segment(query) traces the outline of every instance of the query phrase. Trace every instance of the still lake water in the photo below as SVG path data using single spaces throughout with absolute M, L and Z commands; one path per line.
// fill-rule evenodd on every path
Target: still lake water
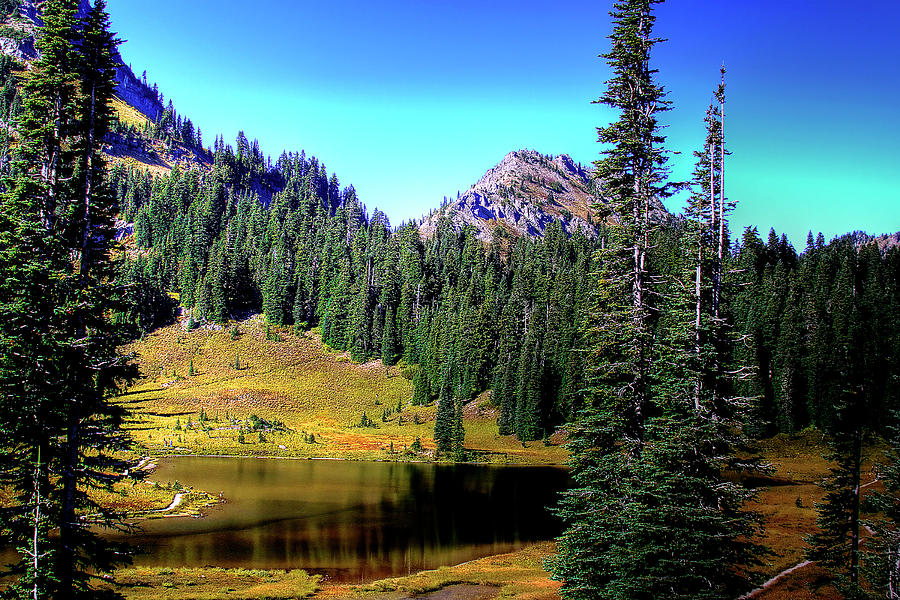
M 529 542 L 552 539 L 560 533 L 562 525 L 545 510 L 556 503 L 557 495 L 569 482 L 565 469 L 546 467 L 507 467 L 359 462 L 187 457 L 163 459 L 151 478 L 159 482 L 178 482 L 214 493 L 222 492 L 228 503 L 204 511 L 205 518 L 171 518 L 143 522 L 144 533 L 128 537 L 148 552 L 134 560 L 137 565 L 170 566 L 213 566 L 269 569 L 305 569 L 341 581 L 355 581 L 399 575 L 514 550 Z

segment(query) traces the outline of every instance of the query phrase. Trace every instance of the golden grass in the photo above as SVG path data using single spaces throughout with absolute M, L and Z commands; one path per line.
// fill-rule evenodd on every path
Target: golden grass
M 222 499 L 204 491 L 182 486 L 176 482 L 140 481 L 132 479 L 126 479 L 107 488 L 90 489 L 88 493 L 91 499 L 104 508 L 125 514 L 127 519 L 138 518 L 158 518 L 180 516 L 198 516 L 203 509 L 222 503 Z M 177 497 L 181 497 L 177 506 L 167 511 Z
M 752 507 L 765 517 L 765 536 L 763 541 L 774 553 L 769 566 L 762 571 L 771 576 L 805 560 L 806 543 L 804 537 L 817 531 L 816 521 L 817 517 L 816 504 L 823 500 L 825 492 L 821 485 L 833 464 L 823 457 L 828 454 L 828 448 L 822 434 L 815 430 L 808 430 L 792 435 L 783 434 L 758 442 L 763 458 L 775 467 L 774 478 L 788 485 L 775 485 L 761 490 L 757 501 Z M 884 447 L 875 443 L 866 449 L 863 467 L 863 484 L 867 483 L 875 478 L 870 469 L 876 461 L 883 460 Z
M 315 598 L 355 598 L 364 599 L 387 598 L 406 598 L 423 594 L 454 585 L 463 584 L 499 588 L 499 597 L 535 600 L 555 600 L 559 598 L 557 590 L 560 584 L 549 579 L 549 575 L 543 567 L 544 559 L 555 552 L 555 543 L 549 542 L 530 546 L 516 552 L 484 558 L 456 566 L 421 572 L 410 576 L 387 579 L 360 586 L 325 585 Z
M 435 407 L 411 407 L 413 385 L 399 367 L 386 367 L 379 361 L 355 365 L 346 354 L 325 347 L 317 332 L 300 332 L 268 325 L 260 315 L 222 328 L 200 328 L 187 332 L 181 323 L 157 330 L 127 349 L 135 354 L 144 378 L 118 399 L 136 414 L 130 429 L 137 443 L 151 454 L 243 455 L 309 458 L 340 458 L 362 460 L 432 460 Z M 471 459 L 483 462 L 547 464 L 565 462 L 565 449 L 536 442 L 524 445 L 511 436 L 498 436 L 495 415 L 485 394 L 466 410 L 466 447 L 473 450 Z M 250 431 L 250 415 L 285 424 L 284 430 Z M 364 414 L 375 423 L 375 428 L 357 427 Z M 414 455 L 407 450 L 420 438 L 424 451 Z M 201 408 L 209 420 L 200 422 Z
M 165 509 L 172 502 L 175 493 L 170 486 L 165 486 L 148 482 L 142 482 L 134 480 L 126 480 L 106 489 L 91 490 L 90 494 L 93 500 L 105 507 L 117 511 L 132 513 Z
M 230 600 L 265 599 L 272 600 L 308 598 L 315 592 L 320 576 L 310 576 L 304 571 L 266 571 L 235 569 L 203 568 L 194 569 L 184 568 L 175 569 L 165 568 L 137 568 L 118 571 L 115 576 L 116 588 L 129 600 Z
M 499 590 L 499 597 L 529 600 L 558 600 L 559 583 L 550 580 L 543 566 L 543 561 L 557 550 L 553 542 L 535 544 L 515 552 L 485 558 L 450 567 L 444 567 L 404 577 L 386 579 L 363 585 L 335 584 L 321 581 L 319 576 L 311 576 L 303 571 L 267 571 L 212 568 L 144 568 L 122 569 L 115 573 L 116 588 L 129 600 L 196 600 L 308 598 L 405 599 L 459 584 L 491 587 Z
M 119 121 L 124 124 L 140 129 L 150 122 L 148 118 L 142 113 L 117 96 L 114 96 L 111 102 L 113 108 Z
M 565 464 L 569 454 L 562 445 L 563 441 L 562 436 L 553 436 L 552 446 L 548 446 L 541 440 L 523 443 L 514 436 L 503 436 L 499 435 L 495 416 L 467 416 L 465 420 L 465 446 L 477 452 L 473 458 L 480 461 L 521 464 L 547 464 L 556 465 Z
M 758 443 L 764 461 L 773 467 L 772 481 L 779 484 L 760 488 L 757 500 L 750 506 L 764 517 L 765 531 L 762 543 L 773 551 L 768 565 L 760 570 L 766 577 L 770 577 L 805 560 L 804 555 L 806 549 L 805 536 L 816 530 L 816 515 L 815 504 L 823 499 L 824 492 L 819 485 L 831 465 L 822 456 L 826 448 L 820 432 L 808 431 L 791 436 L 782 434 Z
M 829 575 L 823 570 L 812 564 L 783 577 L 767 589 L 754 596 L 754 600 L 843 600 L 843 596 L 837 592 L 831 584 Z

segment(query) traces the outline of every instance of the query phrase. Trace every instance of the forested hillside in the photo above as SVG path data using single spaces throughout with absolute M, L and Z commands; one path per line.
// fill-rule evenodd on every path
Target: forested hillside
M 584 170 L 530 151 L 512 153 L 459 201 L 491 209 L 483 222 L 456 218 L 456 210 L 433 213 L 421 229 L 415 222 L 393 227 L 382 212 L 369 213 L 351 185 L 344 188 L 316 157 L 285 152 L 274 162 L 242 133 L 232 147 L 216 136 L 213 147 L 206 150 L 201 132 L 170 103 L 152 122 L 117 98 L 118 119 L 114 119 L 104 147 L 111 159 L 110 183 L 116 194 L 127 247 L 120 276 L 132 286 L 135 308 L 120 316 L 136 336 L 172 320 L 177 304 L 187 310 L 192 327 L 262 310 L 272 323 L 320 329 L 327 345 L 350 352 L 354 360 L 417 363 L 415 403 L 450 397 L 444 422 L 457 423 L 461 404 L 489 388 L 500 411 L 499 431 L 525 440 L 540 439 L 573 417 L 580 405 L 584 365 L 583 316 L 590 303 L 588 277 L 599 269 L 597 250 L 604 242 L 602 182 L 588 185 Z M 812 236 L 801 254 L 773 231 L 764 241 L 753 228 L 727 247 L 723 312 L 732 315 L 741 341 L 731 359 L 745 369 L 737 390 L 756 406 L 754 424 L 760 435 L 814 425 L 827 428 L 835 417 L 836 396 L 857 370 L 878 378 L 865 388 L 884 407 L 897 395 L 899 251 L 890 239 L 850 235 L 829 242 Z M 688 267 L 684 243 L 685 221 L 668 219 L 650 253 L 668 277 Z M 17 87 L 22 65 L 5 55 L 0 63 L 2 113 L 9 124 L 23 110 Z M 490 220 L 513 209 L 523 225 Z M 598 203 L 592 216 L 586 205 L 592 195 Z M 514 202 L 496 195 L 514 192 Z
M 284 153 L 272 166 L 242 134 L 233 148 L 217 140 L 210 170 L 174 171 L 156 178 L 139 169 L 115 168 L 110 175 L 125 219 L 135 223 L 135 249 L 129 253 L 124 270 L 145 299 L 132 319 L 137 331 L 150 329 L 172 313 L 160 310 L 168 292 L 176 292 L 195 326 L 207 321 L 223 323 L 235 315 L 261 310 L 273 323 L 320 328 L 326 344 L 349 351 L 358 362 L 379 357 L 389 365 L 401 360 L 422 365 L 416 376 L 416 402 L 427 403 L 439 397 L 465 402 L 484 389 L 493 389 L 494 402 L 501 408 L 500 430 L 527 440 L 541 438 L 572 416 L 579 404 L 583 356 L 579 353 L 582 316 L 588 302 L 587 276 L 598 269 L 595 252 L 604 239 L 565 234 L 557 222 L 547 227 L 544 237 L 507 237 L 501 229 L 490 245 L 478 241 L 475 227 L 460 228 L 449 219 L 439 221 L 432 236 L 423 236 L 414 222 L 393 228 L 380 210 L 369 214 L 351 186 L 344 189 L 316 158 Z M 733 313 L 742 340 L 734 360 L 748 367 L 741 393 L 757 402 L 759 434 L 799 430 L 811 424 L 827 427 L 834 415 L 835 392 L 854 364 L 879 364 L 878 397 L 888 403 L 896 371 L 900 253 L 870 244 L 858 245 L 850 235 L 827 244 L 819 235 L 799 256 L 784 236 L 771 232 L 765 242 L 751 228 L 728 250 L 726 276 L 732 291 L 723 298 L 723 311 Z M 654 260 L 673 275 L 686 268 L 686 254 L 680 251 L 686 222 L 677 220 L 661 232 L 653 250 Z M 858 340 L 854 352 L 847 353 L 848 339 Z
M 22 553 L 9 594 L 18 597 L 93 597 L 93 579 L 124 561 L 129 550 L 98 537 L 95 527 L 130 528 L 88 491 L 108 488 L 134 474 L 128 409 L 166 390 L 180 412 L 147 413 L 174 422 L 171 438 L 212 440 L 198 390 L 221 403 L 227 424 L 210 449 L 244 445 L 245 423 L 262 446 L 292 439 L 309 447 L 351 429 L 380 427 L 365 411 L 377 405 L 395 430 L 434 426 L 434 446 L 417 428 L 401 454 L 390 439 L 387 456 L 467 461 L 465 427 L 487 429 L 525 442 L 567 440 L 573 484 L 555 510 L 568 527 L 548 565 L 566 598 L 733 598 L 751 589 L 765 555 L 750 480 L 775 481 L 754 458 L 767 437 L 817 428 L 830 453 L 815 470 L 815 493 L 788 499 L 799 511 L 817 500 L 818 529 L 809 528 L 807 553 L 848 598 L 862 598 L 900 581 L 896 550 L 900 534 L 900 437 L 897 432 L 900 364 L 900 234 L 876 237 L 856 231 L 829 241 L 812 233 L 800 253 L 778 232 L 729 232 L 728 219 L 738 199 L 726 197 L 725 68 L 705 118 L 706 136 L 690 183 L 671 182 L 662 115 L 671 105 L 650 63 L 657 0 L 616 1 L 607 60 L 612 76 L 598 102 L 614 110 L 618 119 L 596 130 L 603 148 L 593 170 L 526 150 L 513 152 L 456 201 L 415 222 L 393 225 L 311 154 L 285 151 L 274 161 L 242 132 L 232 146 L 217 135 L 208 149 L 201 131 L 145 80 L 124 69 L 103 0 L 49 0 L 0 4 L 5 21 L 0 62 L 0 368 L 4 509 L 2 535 Z M 275 417 L 235 415 L 231 397 L 276 383 L 289 392 L 266 398 L 279 410 L 302 398 L 307 404 L 294 432 Z M 140 377 L 125 345 L 165 326 L 146 365 L 160 376 L 119 395 Z M 683 216 L 669 216 L 661 202 L 684 188 L 690 193 Z M 371 367 L 369 374 L 323 391 L 322 381 Z M 143 438 L 171 452 L 173 441 L 149 426 Z M 317 432 L 306 432 L 307 415 L 315 415 Z M 318 416 L 341 411 L 344 424 Z M 198 428 L 188 417 L 198 406 Z
M 857 243 L 858 235 L 848 234 L 826 244 L 822 236 L 809 236 L 806 248 L 799 257 L 787 241 L 771 231 L 765 244 L 753 230 L 745 232 L 734 263 L 745 286 L 735 303 L 736 322 L 748 341 L 742 346 L 742 359 L 755 368 L 755 376 L 747 381 L 746 395 L 759 399 L 760 435 L 781 431 L 795 431 L 812 424 L 830 431 L 844 403 L 841 399 L 850 391 L 878 431 L 890 409 L 897 401 L 900 319 L 900 254 L 895 247 L 883 252 L 875 242 Z

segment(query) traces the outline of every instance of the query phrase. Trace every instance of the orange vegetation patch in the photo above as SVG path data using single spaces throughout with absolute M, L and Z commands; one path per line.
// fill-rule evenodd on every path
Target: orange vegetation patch
M 408 576 L 377 581 L 370 584 L 356 586 L 323 584 L 315 598 L 357 598 L 371 600 L 405 600 L 411 598 L 429 598 L 431 594 L 440 590 L 452 590 L 454 586 L 462 585 L 496 589 L 499 593 L 498 597 L 531 600 L 558 600 L 560 583 L 551 580 L 543 565 L 546 558 L 556 552 L 555 543 L 547 542 L 526 547 L 519 551 L 475 560 L 451 567 L 442 567 L 436 570 L 425 571 Z
M 392 443 L 395 454 L 404 451 L 414 442 L 415 438 L 393 435 L 380 435 L 361 433 L 365 429 L 359 429 L 346 432 L 340 431 L 333 432 L 329 436 L 329 441 L 336 446 L 359 450 L 369 450 L 390 451 Z M 433 440 L 419 440 L 424 451 L 434 450 L 435 446 Z
M 804 560 L 806 545 L 804 537 L 816 530 L 816 513 L 815 504 L 824 498 L 824 490 L 819 486 L 810 484 L 794 485 L 774 486 L 761 491 L 757 501 L 750 507 L 761 513 L 765 520 L 765 536 L 762 542 L 774 551 L 774 555 L 771 559 L 771 566 L 765 571 L 768 576 L 777 573 Z
M 826 571 L 814 565 L 809 565 L 781 578 L 769 587 L 753 596 L 753 600 L 843 600 L 843 596 L 838 593 L 830 583 L 830 579 Z

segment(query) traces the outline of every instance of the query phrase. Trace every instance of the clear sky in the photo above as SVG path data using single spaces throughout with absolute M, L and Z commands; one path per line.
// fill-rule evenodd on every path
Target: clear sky
M 610 1 L 553 3 L 530 0 L 402 0 L 393 2 L 277 0 L 252 3 L 234 0 L 197 0 L 168 4 L 107 0 L 114 28 L 126 40 L 121 53 L 139 77 L 144 69 L 179 110 L 202 128 L 207 146 L 219 132 L 231 143 L 239 130 L 260 141 L 263 150 L 276 157 L 284 150 L 303 150 L 318 157 L 345 185 L 353 184 L 369 208 L 381 208 L 395 224 L 419 216 L 470 185 L 512 149 L 531 148 L 546 154 L 566 153 L 586 164 L 598 158 L 595 127 L 608 123 L 614 115 L 592 101 L 602 93 L 609 71 L 599 55 L 608 45 Z M 653 60 L 675 109 L 665 116 L 669 148 L 683 153 L 675 159 L 674 179 L 689 179 L 693 151 L 703 142 L 703 115 L 724 60 L 728 68 L 727 142 L 733 154 L 727 165 L 728 195 L 739 202 L 732 230 L 756 224 L 764 238 L 770 226 L 786 233 L 800 250 L 810 229 L 830 237 L 856 229 L 877 233 L 900 231 L 900 35 L 900 1 L 881 0 L 858 3 L 841 0 L 671 0 L 657 8 L 657 34 L 670 40 L 658 47 Z M 680 210 L 677 198 L 668 207 Z

